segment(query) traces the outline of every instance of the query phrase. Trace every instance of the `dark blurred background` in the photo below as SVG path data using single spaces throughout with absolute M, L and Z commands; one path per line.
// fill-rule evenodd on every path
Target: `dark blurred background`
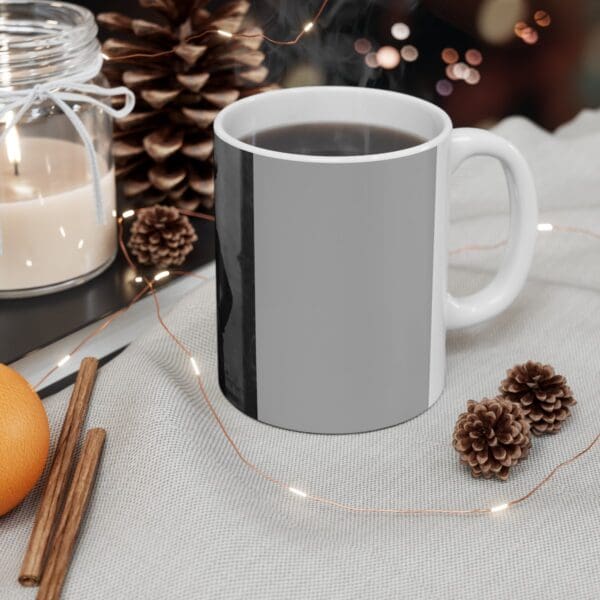
M 285 86 L 316 84 L 346 84 L 390 88 L 423 97 L 444 107 L 458 126 L 468 125 L 489 126 L 511 113 L 525 115 L 548 129 L 553 129 L 576 115 L 582 108 L 600 106 L 600 0 L 331 0 L 317 26 L 298 45 L 284 47 L 265 44 L 271 80 Z M 273 38 L 291 38 L 314 15 L 322 0 L 252 0 L 251 18 Z M 117 10 L 135 16 L 148 15 L 135 0 L 83 0 L 84 4 L 96 11 Z M 215 0 L 207 4 L 214 6 L 223 3 Z

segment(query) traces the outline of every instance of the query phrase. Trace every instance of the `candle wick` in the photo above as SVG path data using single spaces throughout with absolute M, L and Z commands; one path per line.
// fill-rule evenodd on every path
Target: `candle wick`
M 19 162 L 17 161 L 16 160 L 13 164 L 14 171 L 14 175 L 17 176 L 19 176 Z

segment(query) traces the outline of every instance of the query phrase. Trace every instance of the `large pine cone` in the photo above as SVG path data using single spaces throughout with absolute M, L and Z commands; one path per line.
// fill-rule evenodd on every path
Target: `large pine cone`
M 527 456 L 531 447 L 530 428 L 520 405 L 498 397 L 491 399 L 484 398 L 480 403 L 470 400 L 467 404 L 467 411 L 458 417 L 453 436 L 453 446 L 460 454 L 461 461 L 470 467 L 472 475 L 477 478 L 481 476 L 488 479 L 494 476 L 502 480 L 508 479 L 509 469 Z
M 139 209 L 135 220 L 131 227 L 129 240 L 127 244 L 141 265 L 151 265 L 159 267 L 179 266 L 184 263 L 186 256 L 193 250 L 193 244 L 197 239 L 196 233 L 187 216 L 180 214 L 178 208 L 156 205 L 158 206 Z
M 507 378 L 502 381 L 499 389 L 502 396 L 512 401 L 520 404 L 534 434 L 539 435 L 558 432 L 562 424 L 570 415 L 569 407 L 575 405 L 576 401 L 573 396 L 564 376 L 555 373 L 554 367 L 531 361 L 524 364 L 515 366 L 507 372 Z
M 107 28 L 119 33 L 121 37 L 108 39 L 103 45 L 103 52 L 111 59 L 105 63 L 104 72 L 112 85 L 125 85 L 135 92 L 137 99 L 135 111 L 116 122 L 114 150 L 118 177 L 125 195 L 139 205 L 152 205 L 162 201 L 193 210 L 199 207 L 210 210 L 213 206 L 213 145 L 212 124 L 219 110 L 239 98 L 274 87 L 264 84 L 269 70 L 263 65 L 264 55 L 260 50 L 262 40 L 258 37 L 232 39 L 211 33 L 195 41 L 185 42 L 191 36 L 208 30 L 219 29 L 230 32 L 260 33 L 260 29 L 242 29 L 250 4 L 247 0 L 233 0 L 221 5 L 211 13 L 207 8 L 211 0 L 139 0 L 141 7 L 159 12 L 157 20 L 134 19 L 119 13 L 100 13 L 97 21 Z M 164 51 L 163 56 L 126 58 L 130 54 L 153 54 Z

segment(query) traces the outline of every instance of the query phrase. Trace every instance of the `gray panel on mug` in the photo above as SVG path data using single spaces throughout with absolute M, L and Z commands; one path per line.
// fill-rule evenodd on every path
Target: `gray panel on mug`
M 257 416 L 261 421 L 297 430 L 327 433 L 370 430 L 402 422 L 427 409 L 428 402 L 435 189 L 435 149 L 404 158 L 351 165 L 317 164 L 254 156 L 254 212 L 257 390 Z

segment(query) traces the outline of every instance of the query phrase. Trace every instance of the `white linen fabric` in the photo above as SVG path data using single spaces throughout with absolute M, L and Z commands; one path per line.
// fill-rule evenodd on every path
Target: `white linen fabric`
M 107 443 L 96 485 L 64 590 L 64 599 L 263 599 L 495 599 L 600 599 L 600 447 L 567 467 L 526 503 L 491 516 L 392 516 L 351 514 L 309 502 L 264 482 L 238 460 L 216 427 L 196 388 L 190 363 L 157 325 L 100 371 L 86 426 L 107 428 Z M 201 284 L 166 317 L 170 326 L 192 348 L 207 382 L 208 393 L 243 451 L 267 471 L 303 490 L 349 503 L 387 507 L 489 507 L 524 494 L 556 464 L 591 442 L 600 427 L 600 240 L 569 233 L 540 233 L 532 273 L 522 294 L 509 310 L 489 323 L 449 334 L 447 384 L 442 398 L 426 413 L 398 427 L 358 435 L 328 436 L 294 433 L 259 424 L 237 411 L 222 397 L 217 384 L 214 283 Z M 473 480 L 449 444 L 455 421 L 468 399 L 493 395 L 507 368 L 528 358 L 550 363 L 567 376 L 578 402 L 562 431 L 556 436 L 535 439 L 530 459 L 514 468 L 508 482 Z M 534 172 L 543 222 L 600 229 L 600 112 L 587 112 L 552 135 L 522 118 L 509 118 L 495 129 L 522 149 Z M 500 168 L 487 158 L 467 162 L 453 180 L 451 247 L 497 242 L 506 230 L 506 194 Z M 0 520 L 0 599 L 33 599 L 37 591 L 18 587 L 17 576 L 39 498 L 39 485 L 22 505 Z M 472 292 L 489 280 L 501 255 L 502 249 L 453 255 L 450 280 L 453 293 Z M 71 389 L 45 400 L 55 444 Z

